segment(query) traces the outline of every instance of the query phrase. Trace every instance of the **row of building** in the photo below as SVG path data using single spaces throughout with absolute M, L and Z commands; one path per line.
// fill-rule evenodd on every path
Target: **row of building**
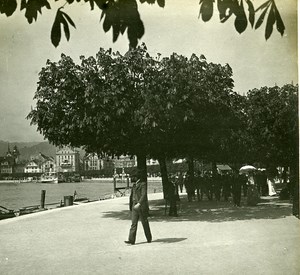
M 55 157 L 47 156 L 41 152 L 35 156 L 31 156 L 29 160 L 25 161 L 20 161 L 20 153 L 16 145 L 11 151 L 9 145 L 6 155 L 0 158 L 0 174 L 4 175 L 8 175 L 26 173 L 35 174 L 51 172 L 62 172 L 60 173 L 70 172 L 79 173 L 83 171 L 97 171 L 107 169 L 111 171 L 118 168 L 134 167 L 137 166 L 136 159 L 135 157 L 122 156 L 118 158 L 111 159 L 107 158 L 101 158 L 96 154 L 92 153 L 86 154 L 81 160 L 79 151 L 73 148 L 65 147 L 61 148 L 56 151 Z M 147 161 L 147 165 L 158 165 L 157 161 L 151 159 Z

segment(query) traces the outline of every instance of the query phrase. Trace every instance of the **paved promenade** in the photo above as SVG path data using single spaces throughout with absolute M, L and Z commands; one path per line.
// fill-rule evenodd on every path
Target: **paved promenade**
M 205 201 L 188 203 L 183 195 L 178 218 L 165 216 L 161 192 L 149 195 L 151 213 L 150 222 L 153 238 L 153 243 L 147 243 L 140 223 L 139 225 L 136 244 L 132 246 L 123 243 L 127 238 L 130 225 L 130 213 L 128 209 L 128 197 L 124 197 L 57 209 L 0 221 L 0 274 L 144 274 L 264 274 L 300 274 L 300 221 L 291 215 L 291 205 L 287 201 L 281 202 L 274 198 L 264 198 L 258 206 L 235 208 L 228 202 Z

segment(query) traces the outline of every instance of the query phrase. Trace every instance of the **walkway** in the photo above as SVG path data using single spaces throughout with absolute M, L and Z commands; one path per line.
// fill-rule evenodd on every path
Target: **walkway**
M 265 274 L 300 274 L 300 221 L 291 215 L 291 205 L 287 202 L 280 202 L 276 199 L 265 198 L 259 206 L 235 208 L 228 202 L 212 202 L 208 201 L 187 203 L 184 195 L 182 199 L 180 214 L 178 218 L 165 216 L 161 192 L 149 195 L 151 213 L 150 224 L 153 236 L 153 243 L 147 244 L 140 224 L 137 236 L 137 243 L 133 246 L 124 244 L 130 225 L 130 213 L 128 209 L 128 197 L 124 197 L 57 209 L 0 221 L 0 274 L 132 274 Z

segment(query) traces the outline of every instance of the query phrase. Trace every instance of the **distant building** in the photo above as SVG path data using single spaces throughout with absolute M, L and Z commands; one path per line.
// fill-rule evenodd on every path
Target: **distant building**
M 59 172 L 79 172 L 80 164 L 79 156 L 79 152 L 75 149 L 68 147 L 64 147 L 59 149 L 56 153 L 56 171 Z
M 28 161 L 24 168 L 24 173 L 42 173 L 41 165 L 39 161 L 37 160 L 32 160 Z
M 56 166 L 55 159 L 52 157 L 47 157 L 47 159 L 42 162 L 41 167 L 43 173 L 50 172 L 56 172 Z
M 34 162 L 38 165 L 40 170 L 42 173 L 49 172 L 55 172 L 56 170 L 55 158 L 47 156 L 40 152 L 36 155 L 33 155 L 30 157 L 32 162 L 34 159 Z
M 20 154 L 18 150 L 17 146 L 14 146 L 14 150 L 11 152 L 9 144 L 8 145 L 8 149 L 6 155 L 6 156 L 0 158 L 0 173 L 3 174 L 13 174 L 15 171 L 15 167 L 19 159 L 19 156 Z
M 137 166 L 136 162 L 136 158 L 137 157 L 133 156 L 134 157 L 124 156 L 123 155 L 118 157 L 112 159 L 112 160 L 114 163 L 114 168 L 120 168 L 133 167 Z
M 12 156 L 4 156 L 6 157 L 1 157 L 0 162 L 0 168 L 1 174 L 12 174 L 14 172 L 14 168 L 15 164 L 14 159 Z
M 83 166 L 85 171 L 98 170 L 104 169 L 103 168 L 104 164 L 102 163 L 104 162 L 103 159 L 99 158 L 97 154 L 95 153 L 89 153 L 85 155 L 83 159 Z

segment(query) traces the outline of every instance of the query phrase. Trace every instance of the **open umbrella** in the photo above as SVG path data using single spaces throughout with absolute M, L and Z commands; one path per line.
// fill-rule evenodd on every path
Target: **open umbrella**
M 241 167 L 239 171 L 241 174 L 244 173 L 252 172 L 253 171 L 257 170 L 254 166 L 248 165 L 244 165 L 246 166 Z

